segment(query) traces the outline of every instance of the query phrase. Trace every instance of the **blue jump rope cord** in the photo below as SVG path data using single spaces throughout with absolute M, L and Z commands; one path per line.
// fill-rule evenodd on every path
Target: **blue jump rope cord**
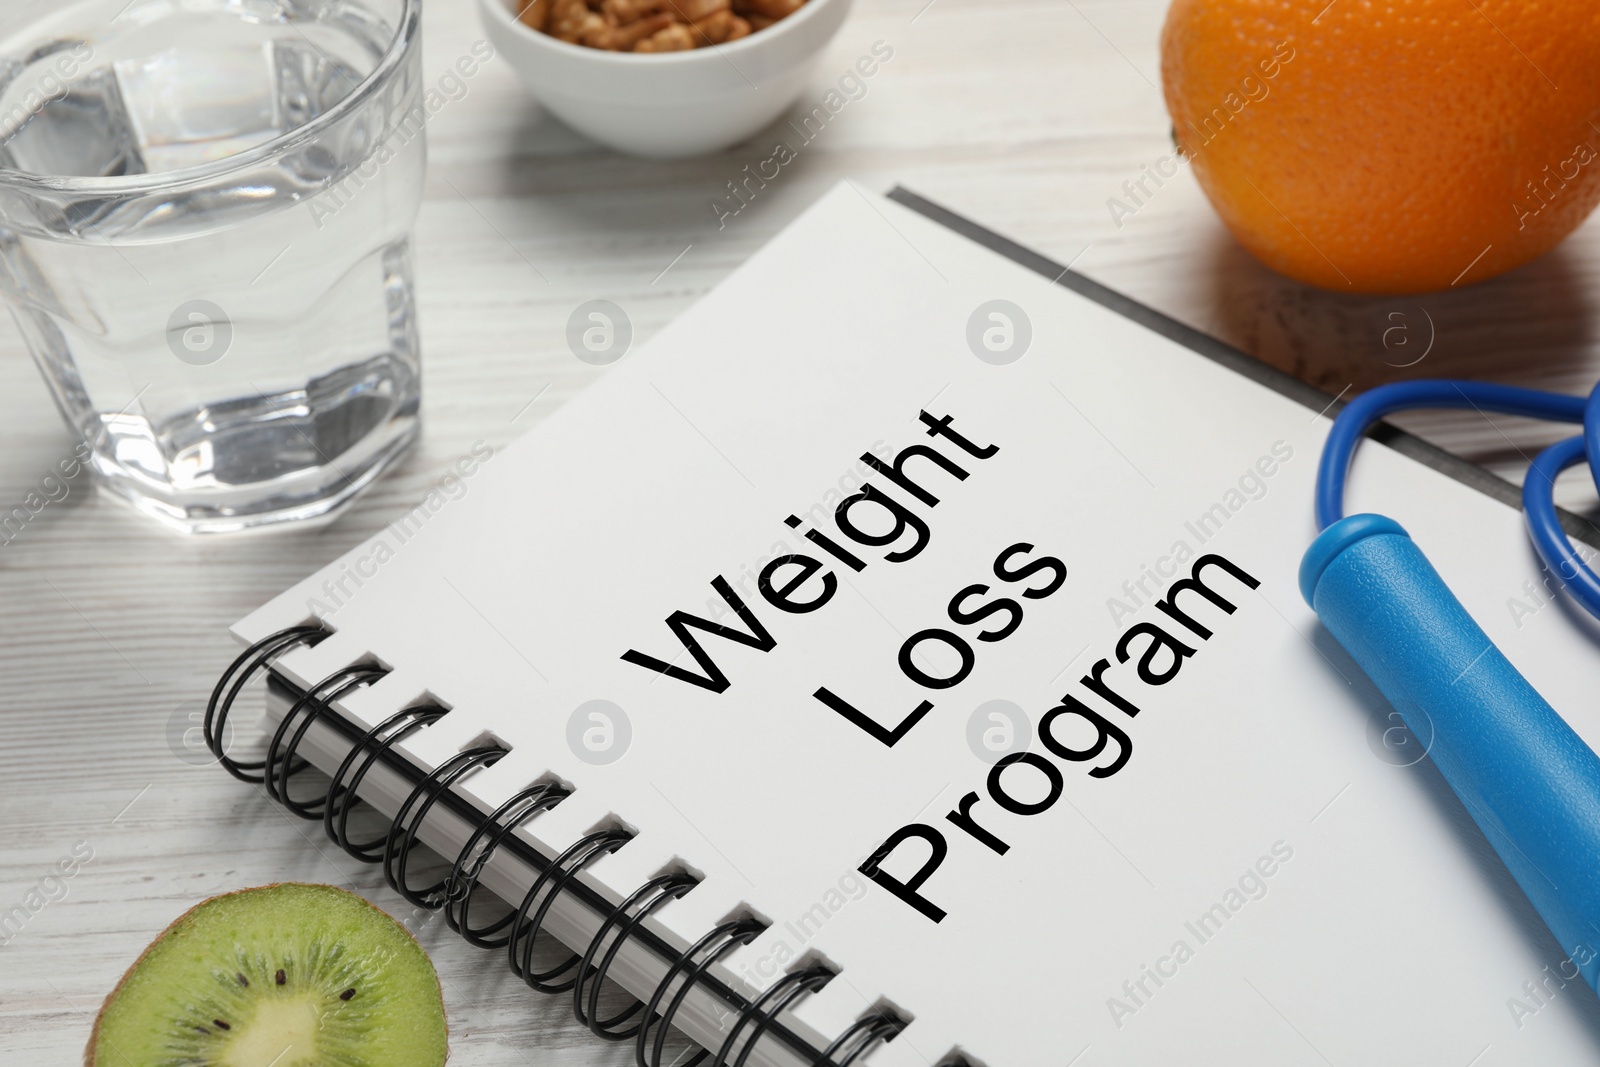
M 1557 474 L 1586 459 L 1600 489 L 1600 385 L 1585 399 L 1538 390 L 1476 382 L 1445 379 L 1397 383 L 1374 388 L 1351 401 L 1338 416 L 1326 442 L 1319 466 L 1316 493 L 1316 520 L 1322 530 L 1342 519 L 1345 483 L 1353 452 L 1367 430 L 1381 418 L 1399 411 L 1423 408 L 1469 409 L 1584 425 L 1583 433 L 1548 447 L 1533 461 L 1523 486 L 1523 503 L 1532 540 L 1545 564 L 1558 576 L 1574 599 L 1595 617 L 1600 618 L 1600 579 L 1577 554 L 1559 521 L 1552 497 Z

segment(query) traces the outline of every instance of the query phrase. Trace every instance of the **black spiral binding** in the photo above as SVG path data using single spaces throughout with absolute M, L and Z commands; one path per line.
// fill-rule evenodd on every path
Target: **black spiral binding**
M 449 887 L 449 875 L 425 889 L 413 890 L 407 883 L 406 870 L 411 851 L 415 845 L 423 820 L 442 795 L 457 781 L 476 768 L 490 766 L 506 753 L 497 746 L 483 746 L 459 753 L 444 762 L 413 789 L 394 817 L 386 842 L 382 860 L 386 882 L 412 904 L 425 908 L 439 908 Z
M 824 967 L 815 966 L 799 971 L 791 972 L 775 983 L 740 1013 L 734 1026 L 720 1047 L 711 1067 L 725 1067 L 729 1055 L 746 1025 L 755 1022 L 755 1027 L 732 1067 L 744 1067 L 751 1053 L 761 1036 L 781 1012 L 801 996 L 822 989 L 832 978 L 834 973 Z
M 564 888 L 577 873 L 604 855 L 617 849 L 631 839 L 631 834 L 621 829 L 608 829 L 589 834 L 570 846 L 545 868 L 523 899 L 515 915 L 512 935 L 508 941 L 508 961 L 511 971 L 537 992 L 553 994 L 566 992 L 577 984 L 577 976 L 565 978 L 580 962 L 581 955 L 574 953 L 564 962 L 541 972 L 534 972 L 532 962 L 533 948 L 549 910 Z M 530 919 L 528 910 L 548 884 L 549 891 Z
M 434 705 L 402 710 L 369 731 L 352 747 L 331 780 L 324 809 L 324 829 L 326 834 L 348 854 L 364 863 L 380 863 L 389 836 L 387 830 L 365 844 L 350 841 L 348 822 L 351 810 L 355 807 L 357 790 L 371 768 L 393 745 L 444 716 L 447 710 Z
M 863 1055 L 880 1042 L 890 1040 L 902 1030 L 905 1024 L 895 1016 L 884 1013 L 876 1012 L 866 1015 L 844 1031 L 822 1054 L 816 1064 L 830 1063 L 838 1067 L 850 1067 Z
M 351 841 L 348 823 L 364 779 L 375 764 L 402 762 L 392 746 L 443 718 L 448 709 L 432 705 L 404 709 L 359 736 L 318 798 L 292 799 L 289 783 L 310 764 L 295 753 L 312 726 L 321 716 L 355 738 L 354 728 L 338 714 L 328 715 L 331 703 L 388 673 L 377 666 L 355 665 L 337 670 L 300 695 L 271 737 L 265 761 L 235 761 L 224 752 L 224 733 L 231 709 L 243 687 L 289 649 L 319 644 L 330 632 L 318 626 L 296 626 L 259 640 L 233 661 L 212 692 L 203 723 L 208 748 L 235 778 L 264 785 L 270 797 L 301 818 L 322 821 L 325 833 L 347 853 L 364 862 L 383 864 L 387 883 L 416 907 L 443 911 L 449 925 L 473 945 L 506 951 L 510 970 L 531 987 L 544 993 L 571 993 L 575 1017 L 605 1041 L 634 1040 L 636 1067 L 662 1067 L 668 1031 L 692 988 L 707 983 L 739 1013 L 708 1067 L 745 1067 L 758 1044 L 771 1032 L 797 1051 L 805 1047 L 777 1021 L 798 999 L 826 987 L 834 973 L 815 965 L 789 973 L 751 1001 L 713 979 L 708 974 L 717 961 L 759 936 L 766 924 L 751 918 L 723 922 L 675 957 L 650 996 L 603 1019 L 600 1013 L 600 992 L 626 941 L 637 938 L 661 955 L 661 941 L 646 933 L 645 920 L 655 911 L 692 890 L 698 881 L 686 872 L 654 876 L 608 911 L 576 877 L 588 866 L 632 839 L 623 828 L 600 829 L 583 837 L 551 860 L 534 853 L 540 873 L 515 910 L 479 928 L 471 926 L 471 907 L 480 876 L 496 851 L 522 826 L 569 795 L 562 786 L 543 782 L 522 790 L 479 821 L 445 877 L 420 890 L 408 885 L 407 866 L 425 820 L 438 801 L 451 799 L 450 787 L 477 768 L 490 766 L 506 753 L 496 745 L 481 746 L 459 753 L 421 777 L 382 835 L 366 842 Z M 602 925 L 584 950 L 545 970 L 534 971 L 534 946 L 554 901 L 569 890 L 603 913 Z M 875 1047 L 896 1037 L 905 1024 L 890 1013 L 872 1012 L 850 1025 L 812 1062 L 812 1067 L 850 1067 Z M 680 1067 L 696 1067 L 714 1055 L 704 1048 Z
M 296 759 L 296 751 L 312 725 L 331 703 L 383 677 L 387 672 L 381 668 L 362 665 L 342 669 L 324 679 L 298 699 L 282 720 L 269 741 L 265 763 L 265 784 L 269 795 L 291 813 L 309 821 L 322 819 L 327 795 L 319 790 L 317 796 L 304 803 L 290 797 L 289 783 L 292 776 L 305 768 L 308 763 Z M 299 721 L 291 737 L 288 731 Z
M 255 773 L 265 770 L 266 761 L 242 762 L 231 759 L 224 750 L 226 725 L 232 706 L 243 687 L 280 655 L 297 645 L 314 646 L 330 634 L 318 626 L 296 626 L 279 631 L 251 645 L 232 662 L 219 679 L 210 696 L 203 721 L 203 734 L 210 750 L 224 769 L 236 778 L 249 783 L 264 783 L 264 775 Z
M 573 990 L 574 1014 L 597 1035 L 607 1041 L 621 1041 L 633 1036 L 643 1027 L 643 1021 L 627 1029 L 616 1029 L 644 1007 L 643 1002 L 638 1002 L 608 1019 L 600 1019 L 598 1012 L 601 989 L 610 968 L 637 925 L 663 905 L 684 895 L 698 883 L 694 877 L 685 873 L 674 873 L 653 878 L 623 900 L 606 919 L 589 945 L 580 963 L 578 978 Z M 618 930 L 617 935 L 597 967 L 592 965 L 597 951 L 613 926 Z
M 513 935 L 496 936 L 514 921 L 514 911 L 481 929 L 473 929 L 470 920 L 470 907 L 480 874 L 503 840 L 522 824 L 536 815 L 553 807 L 570 794 L 559 785 L 537 784 L 510 798 L 476 828 L 459 855 L 448 878 L 452 891 L 445 903 L 445 914 L 448 925 L 470 943 L 481 948 L 494 949 L 506 946 Z M 472 851 L 483 841 L 484 848 L 474 856 Z
M 715 962 L 735 949 L 750 942 L 766 928 L 753 918 L 724 923 L 715 928 L 679 955 L 653 993 L 645 1008 L 645 1022 L 636 1039 L 636 1062 L 639 1067 L 661 1067 L 667 1034 L 673 1019 L 693 986 L 697 984 Z M 681 972 L 685 979 L 663 1013 L 658 1014 L 657 1010 L 670 985 Z M 711 1054 L 704 1050 L 681 1067 L 695 1067 Z M 657 1019 L 660 1024 L 646 1054 L 646 1046 L 651 1024 Z

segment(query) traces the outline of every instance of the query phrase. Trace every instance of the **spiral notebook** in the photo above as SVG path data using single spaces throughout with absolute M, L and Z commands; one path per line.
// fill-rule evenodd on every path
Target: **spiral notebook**
M 448 483 L 373 539 L 237 624 L 248 651 L 219 687 L 207 728 L 219 736 L 233 697 L 252 675 L 269 675 L 268 791 L 448 920 L 538 989 L 565 996 L 598 1036 L 633 1042 L 639 1064 L 687 1063 L 685 1036 L 715 1065 L 938 1065 L 1571 1063 L 1600 1050 L 1600 1010 L 1564 962 L 1589 947 L 1556 945 L 1425 757 L 1429 738 L 1410 736 L 1298 599 L 1294 572 L 1312 531 L 1311 486 L 1330 401 L 1310 389 L 905 192 L 883 199 L 840 185 L 705 299 L 512 447 L 465 454 Z M 1526 545 L 1510 487 L 1393 432 L 1358 455 L 1351 507 L 1399 515 L 1499 645 L 1592 744 L 1600 744 L 1594 640 L 1553 597 Z

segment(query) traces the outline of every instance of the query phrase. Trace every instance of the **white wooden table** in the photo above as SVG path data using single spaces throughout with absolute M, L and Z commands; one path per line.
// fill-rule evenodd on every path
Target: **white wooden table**
M 523 92 L 503 59 L 492 60 L 428 128 L 433 163 L 416 239 L 426 369 L 425 438 L 406 462 L 329 528 L 247 540 L 178 540 L 76 482 L 0 553 L 0 915 L 19 905 L 76 845 L 94 856 L 0 951 L 0 1059 L 26 1065 L 78 1063 L 98 1003 L 149 939 L 180 912 L 213 893 L 290 878 L 351 885 L 409 922 L 439 964 L 453 1027 L 453 1062 L 484 1065 L 632 1063 L 629 1047 L 600 1044 L 572 1021 L 566 1001 L 532 995 L 501 964 L 405 906 L 373 869 L 359 866 L 219 769 L 183 759 L 182 732 L 233 648 L 226 625 L 389 522 L 479 438 L 499 446 L 538 422 L 604 372 L 573 359 L 563 339 L 570 310 L 595 296 L 620 303 L 644 340 L 717 282 L 834 181 L 847 176 L 869 190 L 904 185 L 1335 393 L 1417 373 L 1481 376 L 1581 391 L 1600 375 L 1600 311 L 1590 305 L 1600 264 L 1600 226 L 1592 222 L 1551 256 L 1499 281 L 1445 296 L 1400 300 L 1340 297 L 1306 289 L 1266 272 L 1231 241 L 1186 172 L 1118 228 L 1105 204 L 1139 169 L 1171 151 L 1156 58 L 1164 0 L 862 0 L 821 67 L 815 97 L 880 39 L 895 50 L 864 98 L 853 103 L 722 230 L 710 205 L 745 166 L 768 158 L 779 130 L 713 158 L 667 164 L 628 160 L 598 149 L 546 117 Z M 0 335 L 0 512 L 21 501 L 73 446 L 10 325 Z M 1459 415 L 1410 423 L 1441 444 L 1516 475 L 1547 430 Z M 428 0 L 425 68 L 434 80 L 483 36 L 470 0 Z M 1576 480 L 1562 498 L 1587 499 Z

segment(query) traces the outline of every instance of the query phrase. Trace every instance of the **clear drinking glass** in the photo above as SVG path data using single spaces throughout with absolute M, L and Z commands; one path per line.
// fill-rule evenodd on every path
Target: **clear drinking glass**
M 0 288 L 68 423 L 90 444 L 98 483 L 145 513 L 186 532 L 219 532 L 332 515 L 404 451 L 418 432 L 420 373 L 409 236 L 420 203 L 425 167 L 417 0 L 4 0 L 0 21 Z

